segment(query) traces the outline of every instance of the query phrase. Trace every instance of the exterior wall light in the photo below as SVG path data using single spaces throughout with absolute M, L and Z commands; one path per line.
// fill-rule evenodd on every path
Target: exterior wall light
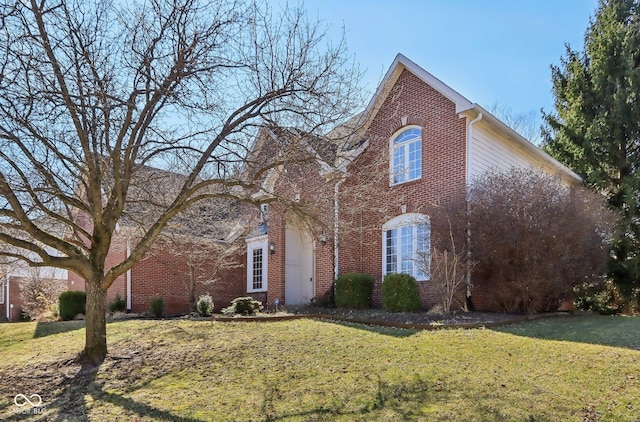
M 323 231 L 323 233 L 320 234 L 319 240 L 322 246 L 325 246 L 327 242 L 327 240 L 326 236 Z
M 269 246 L 269 250 L 271 254 L 275 254 L 276 250 L 276 247 L 274 242 L 272 242 L 274 241 L 270 242 Z

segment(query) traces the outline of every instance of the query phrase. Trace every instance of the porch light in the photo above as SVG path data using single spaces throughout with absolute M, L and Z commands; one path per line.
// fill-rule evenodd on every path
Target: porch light
M 323 231 L 323 233 L 320 234 L 319 240 L 322 246 L 325 246 L 327 242 L 327 240 L 326 236 Z
M 276 247 L 274 242 L 272 242 L 274 241 L 270 242 L 269 246 L 269 250 L 271 254 L 275 254 L 276 250 Z

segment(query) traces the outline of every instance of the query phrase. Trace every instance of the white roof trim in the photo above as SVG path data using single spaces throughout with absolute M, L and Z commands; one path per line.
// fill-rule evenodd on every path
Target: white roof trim
M 377 112 L 375 109 L 376 105 L 381 106 L 382 102 L 388 93 L 389 89 L 395 82 L 402 70 L 406 69 L 426 83 L 455 104 L 456 108 L 456 113 L 460 113 L 473 107 L 473 103 L 430 73 L 422 68 L 402 54 L 398 54 L 395 58 L 389 69 L 383 78 L 376 91 L 362 115 L 361 125 L 366 119 L 368 124 L 373 118 Z

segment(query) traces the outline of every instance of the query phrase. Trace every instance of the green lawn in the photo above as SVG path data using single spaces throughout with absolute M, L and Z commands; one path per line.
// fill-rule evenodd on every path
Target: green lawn
M 73 364 L 73 357 L 82 348 L 84 336 L 83 322 L 0 324 L 0 420 L 72 420 L 301 421 L 337 420 L 532 421 L 640 421 L 640 317 L 575 316 L 540 320 L 492 330 L 448 330 L 424 332 L 386 328 L 380 329 L 310 320 L 236 323 L 137 320 L 109 323 L 110 358 L 96 371 Z M 15 394 L 35 394 L 41 395 L 43 403 L 38 415 L 14 404 Z

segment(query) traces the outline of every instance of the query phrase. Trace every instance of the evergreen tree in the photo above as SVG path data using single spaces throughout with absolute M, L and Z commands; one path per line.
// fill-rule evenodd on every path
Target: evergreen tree
M 619 234 L 613 244 L 609 266 L 609 274 L 624 295 L 640 301 L 637 290 L 640 286 L 640 59 L 640 0 L 601 0 L 585 34 L 583 52 L 574 51 L 568 45 L 560 66 L 552 66 L 553 92 L 555 96 L 555 113 L 545 115 L 546 126 L 544 132 L 545 149 L 559 160 L 572 168 L 583 177 L 587 184 L 607 196 L 610 206 L 620 211 L 622 216 Z

